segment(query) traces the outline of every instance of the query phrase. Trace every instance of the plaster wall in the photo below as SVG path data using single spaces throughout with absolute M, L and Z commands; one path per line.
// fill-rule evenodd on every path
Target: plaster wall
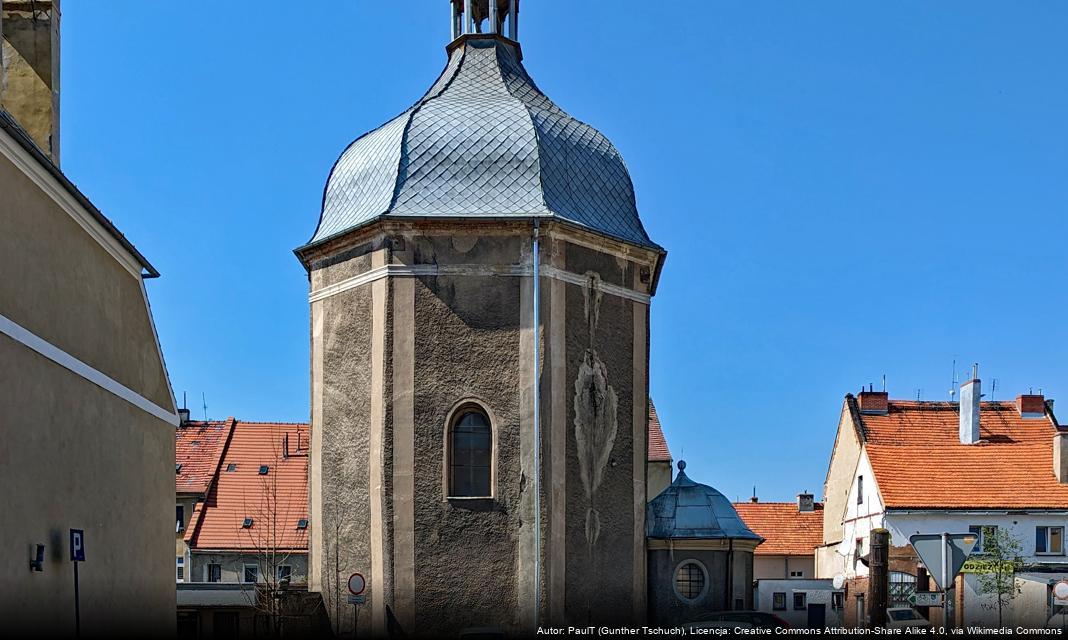
M 815 562 L 813 556 L 800 556 L 768 555 L 754 554 L 754 579 L 791 579 L 791 572 L 802 572 L 800 578 L 811 579 L 815 577 Z
M 0 314 L 170 412 L 176 410 L 160 355 L 142 283 L 83 230 L 81 226 L 5 156 L 0 156 L 0 263 Z
M 174 482 L 170 467 L 176 451 L 172 427 L 0 333 L 0 436 L 5 444 L 0 449 L 0 484 L 8 492 L 0 525 L 0 615 L 12 635 L 63 636 L 74 635 L 73 568 L 69 556 L 69 529 L 85 531 L 86 561 L 79 566 L 82 633 L 88 636 L 137 633 L 147 636 L 173 635 L 175 627 L 174 539 Z M 35 544 L 45 544 L 45 560 L 42 572 L 30 572 L 29 561 Z
M 646 490 L 647 500 L 650 501 L 656 497 L 672 483 L 672 462 L 664 462 L 651 462 L 647 463 L 647 488 Z
M 860 457 L 861 445 L 856 432 L 847 400 L 843 405 L 835 441 L 832 452 L 824 487 L 824 543 L 838 543 L 844 540 L 843 522 L 848 506 L 848 496 Z M 824 574 L 818 577 L 829 577 Z
M 842 527 L 843 533 L 841 541 L 835 548 L 835 552 L 841 559 L 840 566 L 844 567 L 844 574 L 846 578 L 867 577 L 870 569 L 858 560 L 856 541 L 861 540 L 860 557 L 870 552 L 870 532 L 874 529 L 886 526 L 883 505 L 876 480 L 867 455 L 862 451 L 851 481 L 846 492 L 846 511 Z M 858 496 L 863 493 L 863 501 L 858 504 Z M 825 575 L 820 577 L 834 577 Z
M 23 7 L 15 8 L 14 3 L 5 3 L 0 18 L 0 30 L 2 34 L 2 49 L 0 53 L 0 107 L 12 115 L 45 153 L 50 155 L 55 163 L 59 163 L 60 16 L 58 2 L 38 1 L 36 15 L 28 8 L 28 2 L 20 3 Z
M 291 567 L 291 584 L 303 584 L 307 582 L 308 557 L 306 553 L 281 553 L 274 559 L 267 559 L 263 554 L 232 552 L 197 552 L 191 553 L 191 567 L 187 582 L 207 582 L 206 566 L 213 563 L 221 565 L 221 583 L 234 583 L 243 582 L 245 565 L 256 565 L 261 576 L 272 567 L 287 565 Z
M 756 610 L 771 613 L 783 619 L 793 628 L 805 628 L 809 626 L 809 607 L 815 605 L 824 607 L 825 627 L 841 627 L 844 623 L 844 612 L 842 608 L 834 608 L 831 595 L 836 592 L 845 594 L 840 590 L 834 590 L 830 580 L 795 579 L 791 580 L 763 579 L 757 581 L 755 603 Z M 777 592 L 785 595 L 785 608 L 778 609 L 774 608 L 774 596 Z M 795 607 L 794 593 L 805 593 L 805 607 L 799 609 Z
M 705 614 L 732 609 L 750 610 L 753 605 L 753 556 L 751 551 L 737 551 L 676 548 L 672 549 L 656 549 L 648 551 L 648 599 L 651 622 L 661 626 L 670 626 L 698 619 Z M 704 567 L 707 578 L 705 590 L 693 601 L 684 600 L 676 591 L 674 578 L 677 568 L 689 561 L 695 561 Z M 733 553 L 733 563 L 728 563 L 728 553 Z M 734 607 L 736 600 L 741 600 L 742 607 Z M 730 578 L 728 572 L 733 572 L 733 584 Z

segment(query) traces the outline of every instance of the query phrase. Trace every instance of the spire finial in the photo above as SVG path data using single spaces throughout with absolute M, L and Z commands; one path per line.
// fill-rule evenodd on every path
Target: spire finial
M 519 0 L 450 0 L 451 33 L 454 40 L 464 35 L 475 34 L 492 34 L 505 35 L 512 40 L 518 41 L 518 24 Z
M 686 463 L 685 460 L 680 460 L 677 465 L 677 466 L 680 471 L 684 471 L 686 467 Z

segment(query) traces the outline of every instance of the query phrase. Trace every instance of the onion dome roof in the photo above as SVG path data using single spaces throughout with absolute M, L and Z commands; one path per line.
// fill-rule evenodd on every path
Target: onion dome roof
M 619 152 L 605 136 L 564 112 L 540 91 L 522 66 L 517 45 L 497 35 L 464 35 L 453 44 L 447 67 L 428 92 L 407 111 L 353 142 L 336 163 L 326 184 L 319 226 L 307 246 L 319 244 L 378 219 L 449 218 L 464 219 L 554 218 L 636 245 L 658 248 L 649 238 L 639 218 L 631 179 Z
M 649 538 L 668 539 L 739 539 L 763 541 L 761 537 L 749 529 L 728 499 L 718 491 L 710 486 L 694 482 L 684 472 L 687 463 L 681 460 L 678 464 L 679 471 L 674 482 L 647 505 L 646 518 L 646 533 Z

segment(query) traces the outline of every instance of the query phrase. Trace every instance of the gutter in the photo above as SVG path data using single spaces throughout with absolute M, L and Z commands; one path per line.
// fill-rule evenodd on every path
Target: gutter
M 59 182 L 61 187 L 83 207 L 129 254 L 135 258 L 145 272 L 142 276 L 145 279 L 157 278 L 161 275 L 151 264 L 99 209 L 81 192 L 37 145 L 7 112 L 0 109 L 0 128 L 5 131 L 28 153 Z

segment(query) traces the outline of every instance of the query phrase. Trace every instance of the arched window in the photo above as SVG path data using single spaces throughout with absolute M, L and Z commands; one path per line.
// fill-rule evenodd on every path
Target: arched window
M 489 419 L 484 412 L 473 406 L 460 410 L 452 424 L 449 436 L 449 487 L 448 496 L 453 497 L 492 497 L 492 431 Z

